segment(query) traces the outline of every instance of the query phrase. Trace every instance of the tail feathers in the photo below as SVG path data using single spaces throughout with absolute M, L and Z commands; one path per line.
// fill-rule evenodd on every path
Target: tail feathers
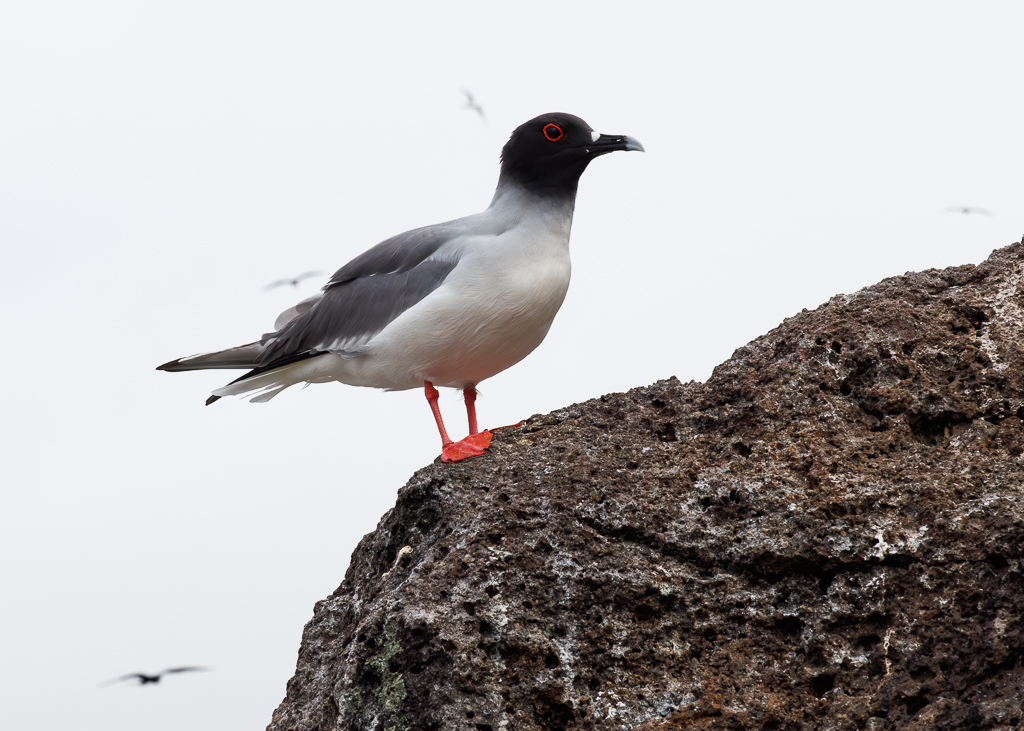
M 208 405 L 225 396 L 235 396 L 256 392 L 250 401 L 254 403 L 265 403 L 285 389 L 298 383 L 334 380 L 329 370 L 334 360 L 321 358 L 329 354 L 318 352 L 292 355 L 267 366 L 260 367 L 223 387 L 216 389 L 207 401 Z
M 231 384 L 221 389 L 216 390 L 222 395 L 210 395 L 204 404 L 208 406 L 219 400 L 225 395 L 237 395 L 254 391 L 261 391 L 256 396 L 250 399 L 250 403 L 265 403 L 271 399 L 293 383 L 288 383 L 280 384 L 276 383 L 268 385 L 265 382 L 249 383 L 247 388 L 243 389 L 240 387 L 231 388 L 236 384 Z
M 172 372 L 211 369 L 246 369 L 250 371 L 225 386 L 216 390 L 206 401 L 206 405 L 211 405 L 225 396 L 257 392 L 251 401 L 257 403 L 268 401 L 289 386 L 306 381 L 332 380 L 333 376 L 320 373 L 320 357 L 327 354 L 322 351 L 307 351 L 281 357 L 261 366 L 258 362 L 266 347 L 258 341 L 249 344 L 221 351 L 182 358 L 161 365 L 157 369 Z
M 263 344 L 260 341 L 216 352 L 195 355 L 174 360 L 158 366 L 157 370 L 176 372 L 195 370 L 216 369 L 252 369 L 258 367 L 258 361 L 264 350 Z
M 249 400 L 254 403 L 265 403 L 289 386 L 302 381 L 301 377 L 295 379 L 287 367 L 279 370 L 263 373 L 250 378 L 233 382 L 223 387 L 214 390 L 205 404 L 209 405 L 223 397 L 241 395 L 256 392 L 255 396 Z

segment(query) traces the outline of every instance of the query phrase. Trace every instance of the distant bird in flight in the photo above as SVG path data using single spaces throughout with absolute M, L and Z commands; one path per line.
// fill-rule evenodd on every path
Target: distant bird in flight
M 502 150 L 499 180 L 490 206 L 481 213 L 399 234 L 367 250 L 337 271 L 321 292 L 300 302 L 277 317 L 274 331 L 251 343 L 221 351 L 182 358 L 160 365 L 158 370 L 249 369 L 245 374 L 212 393 L 207 405 L 225 396 L 256 392 L 252 402 L 266 402 L 291 385 L 332 381 L 387 390 L 423 388 L 442 441 L 442 461 L 456 461 L 486 452 L 492 434 L 478 429 L 475 406 L 477 384 L 522 360 L 542 342 L 566 294 L 570 277 L 569 239 L 579 178 L 592 159 L 615 151 L 644 150 L 632 136 L 598 134 L 578 116 L 551 112 L 518 126 Z M 435 385 L 463 390 L 470 434 L 458 443 L 450 439 L 442 422 Z M 398 433 L 381 437 L 397 443 Z
M 277 280 L 265 286 L 263 291 L 268 291 L 280 286 L 289 285 L 297 287 L 300 282 L 309 278 L 319 276 L 324 274 L 324 272 L 320 270 L 315 271 L 308 271 L 291 278 Z
M 972 206 L 948 206 L 941 211 L 944 213 L 960 213 L 964 215 L 977 214 L 993 217 L 992 212 L 984 208 Z
M 155 675 L 149 675 L 142 673 L 135 673 L 126 675 L 104 682 L 101 687 L 108 686 L 120 682 L 133 679 L 138 679 L 140 685 L 144 685 L 154 683 L 159 683 L 162 677 L 167 674 L 197 671 L 205 671 L 210 668 L 202 667 L 188 666 L 190 667 L 168 668 Z
M 482 120 L 485 121 L 485 114 L 481 105 L 475 101 L 474 95 L 469 91 L 463 88 L 463 92 L 467 100 L 463 108 L 477 112 Z

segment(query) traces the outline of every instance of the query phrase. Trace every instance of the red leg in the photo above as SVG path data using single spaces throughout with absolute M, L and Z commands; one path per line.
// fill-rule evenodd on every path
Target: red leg
M 476 389 L 471 386 L 463 389 L 466 408 L 467 412 L 470 436 L 477 434 L 479 432 L 475 407 L 475 402 L 477 395 Z
M 431 382 L 425 380 L 425 394 L 436 422 L 442 441 L 443 447 L 453 442 L 448 435 L 444 426 L 438 403 L 439 392 L 433 386 Z
M 449 437 L 445 429 L 440 412 L 438 401 L 439 394 L 431 382 L 425 381 L 425 394 L 435 419 L 442 441 L 442 461 L 447 462 L 458 461 L 486 453 L 492 436 L 487 430 L 481 433 L 476 431 L 477 425 L 473 403 L 476 395 L 475 389 L 466 389 L 467 406 L 472 434 L 459 442 L 453 442 Z

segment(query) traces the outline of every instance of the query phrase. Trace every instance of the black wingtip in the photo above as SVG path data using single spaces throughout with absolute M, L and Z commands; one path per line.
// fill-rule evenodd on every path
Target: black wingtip
M 171 370 L 171 368 L 179 363 L 181 359 L 176 359 L 156 367 L 156 370 L 161 371 L 166 371 Z
M 205 405 L 207 405 L 208 406 L 215 402 L 221 398 L 220 396 L 212 395 L 206 400 Z

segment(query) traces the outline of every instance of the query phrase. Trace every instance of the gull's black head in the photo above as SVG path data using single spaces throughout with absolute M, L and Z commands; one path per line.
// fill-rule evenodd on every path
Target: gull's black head
M 644 150 L 640 142 L 628 136 L 598 134 L 583 120 L 571 114 L 549 113 L 537 117 L 523 124 L 514 131 L 501 152 L 501 178 L 519 185 L 539 194 L 555 196 L 574 195 L 579 178 L 591 160 L 601 155 L 618 150 Z

